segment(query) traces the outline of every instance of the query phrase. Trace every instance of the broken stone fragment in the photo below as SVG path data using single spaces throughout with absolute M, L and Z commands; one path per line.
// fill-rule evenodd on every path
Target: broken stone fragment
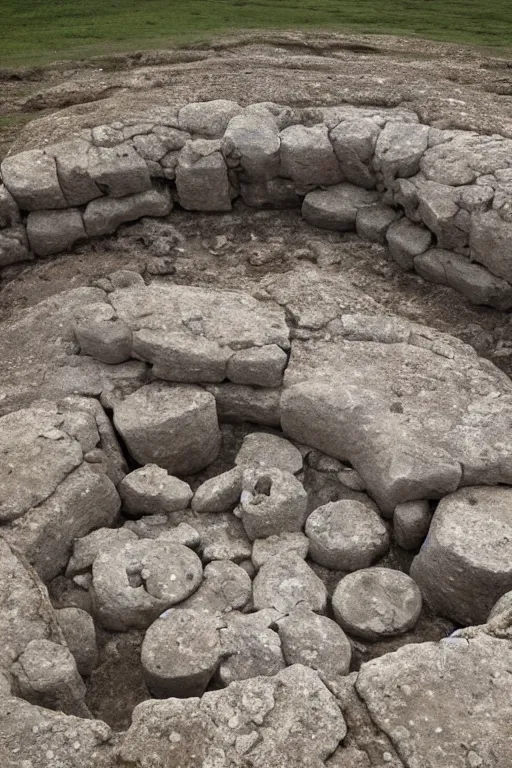
M 357 233 L 361 239 L 382 244 L 386 244 L 386 234 L 389 227 L 397 217 L 397 213 L 393 208 L 379 203 L 374 204 L 358 208 L 356 216 L 356 229 Z
M 219 150 L 218 142 L 208 142 L 202 140 L 188 142 L 180 153 L 178 164 L 176 168 L 176 186 L 180 205 L 187 210 L 212 211 L 223 211 L 230 210 L 232 196 L 227 167 L 224 158 Z M 206 149 L 206 144 L 212 144 L 211 151 Z
M 242 467 L 234 467 L 233 469 L 211 478 L 203 483 L 196 491 L 192 500 L 191 506 L 194 511 L 207 513 L 224 512 L 230 511 L 239 501 L 242 490 L 242 479 L 243 471 Z
M 189 485 L 178 478 L 168 474 L 166 470 L 153 464 L 149 464 L 130 473 L 124 477 L 118 488 L 125 512 L 132 516 L 164 514 L 186 508 L 192 498 L 193 493 Z
M 496 600 L 512 588 L 512 516 L 511 507 L 512 491 L 508 488 L 470 487 L 461 489 L 443 498 L 435 511 L 427 538 L 411 567 L 411 575 L 419 586 L 426 601 L 436 612 L 463 625 L 484 623 Z
M 257 677 L 261 675 L 268 676 L 275 675 L 286 666 L 281 647 L 280 636 L 268 626 L 272 620 L 263 615 L 265 611 L 245 615 L 235 612 L 225 615 L 226 626 L 220 630 L 221 649 L 223 657 L 219 668 L 219 680 L 225 685 L 229 685 L 234 681 Z
M 287 355 L 278 345 L 267 345 L 267 346 L 237 351 L 229 359 L 227 366 L 227 376 L 232 383 L 254 385 L 271 388 L 278 387 L 282 384 L 283 373 L 287 362 Z
M 98 653 L 95 628 L 93 620 L 89 613 L 76 607 L 66 607 L 56 611 L 56 617 L 70 651 L 74 657 L 78 671 L 83 676 L 89 676 L 97 664 L 98 658 Z
M 90 176 L 102 193 L 113 198 L 121 198 L 151 190 L 151 182 L 146 163 L 129 144 L 124 143 L 114 147 L 91 147 L 88 153 L 88 171 Z
M 214 139 L 221 138 L 225 132 L 230 121 L 237 115 L 241 114 L 243 110 L 236 102 L 223 99 L 210 101 L 189 103 L 180 109 L 178 115 L 179 127 L 183 131 Z
M 349 119 L 342 122 L 330 132 L 330 139 L 339 162 L 343 177 L 351 183 L 364 188 L 371 189 L 376 186 L 376 176 L 371 164 L 375 146 L 380 130 L 376 122 L 367 118 Z
M 130 360 L 132 352 L 132 332 L 128 325 L 117 316 L 113 307 L 108 303 L 89 304 L 79 310 L 74 326 L 74 332 L 83 354 L 89 355 L 96 359 L 111 365 L 115 365 Z
M 274 534 L 266 538 L 256 539 L 253 544 L 252 553 L 252 562 L 257 570 L 266 562 L 274 558 L 279 559 L 282 555 L 291 554 L 300 557 L 305 560 L 308 554 L 309 548 L 309 540 L 301 531 L 295 532 L 286 532 L 278 535 Z
M 114 407 L 114 423 L 125 441 L 130 454 L 141 464 L 156 464 L 164 468 L 171 474 L 193 474 L 213 462 L 219 453 L 221 440 L 214 397 L 197 386 L 174 386 L 161 382 L 155 382 L 139 389 Z
M 55 160 L 42 149 L 34 149 L 5 157 L 0 166 L 3 183 L 15 200 L 21 210 L 30 211 L 66 208 L 68 204 L 60 187 Z
M 288 613 L 299 605 L 303 605 L 318 613 L 324 613 L 328 594 L 325 587 L 320 579 L 304 561 L 301 557 L 293 554 L 287 554 L 277 558 L 268 559 L 261 567 L 253 582 L 253 601 L 255 609 L 273 608 L 284 614 Z
M 426 251 L 430 247 L 432 240 L 432 235 L 430 231 L 424 227 L 413 224 L 406 217 L 392 223 L 387 230 L 386 237 L 390 255 L 397 264 L 404 270 L 413 270 L 415 258 Z
M 112 234 L 121 224 L 139 219 L 145 216 L 162 217 L 167 215 L 172 210 L 172 202 L 168 188 L 160 187 L 122 197 L 111 196 L 95 199 L 88 204 L 83 216 L 86 233 L 90 237 Z
M 240 515 L 248 537 L 252 540 L 286 532 L 301 531 L 307 516 L 307 495 L 301 483 L 290 473 L 279 470 L 253 466 L 246 469 L 243 476 L 243 488 L 240 505 Z
M 337 184 L 342 181 L 342 175 L 339 163 L 330 141 L 327 127 L 323 123 L 310 127 L 299 125 L 293 125 L 283 130 L 280 134 L 281 175 L 292 180 L 299 189 L 309 189 L 317 185 L 327 186 Z
M 303 460 L 300 451 L 289 441 L 274 434 L 262 432 L 254 432 L 245 436 L 240 449 L 235 459 L 235 464 L 239 466 L 258 467 L 272 469 L 276 469 L 293 474 L 300 472 L 303 466 Z
M 240 566 L 228 560 L 216 560 L 207 564 L 204 570 L 202 583 L 196 591 L 180 605 L 180 609 L 185 608 L 212 614 L 220 614 L 229 613 L 235 610 L 245 610 L 250 602 L 252 591 L 251 579 L 245 570 Z
M 394 533 L 397 544 L 404 549 L 409 550 L 416 550 L 420 548 L 428 533 L 432 517 L 429 504 L 427 500 L 417 500 L 396 505 L 393 515 L 393 521 Z
M 375 192 L 366 190 L 348 183 L 341 183 L 324 190 L 314 190 L 305 196 L 302 207 L 302 215 L 307 222 L 319 228 L 340 231 L 355 230 L 358 211 L 362 208 L 374 204 L 380 196 Z
M 342 578 L 333 595 L 332 604 L 335 619 L 346 632 L 362 639 L 371 641 L 402 634 L 413 628 L 419 617 L 422 606 L 422 600 L 419 588 L 411 578 L 400 571 L 387 568 L 375 567 L 361 569 Z
M 215 615 L 186 608 L 168 610 L 150 626 L 146 632 L 141 651 L 141 661 L 146 683 L 153 696 L 160 698 L 176 697 L 181 698 L 202 696 L 219 664 L 221 656 L 221 647 L 218 620 Z
M 325 567 L 341 571 L 355 571 L 369 566 L 387 552 L 389 545 L 389 535 L 386 527 L 378 514 L 358 501 L 342 500 L 316 508 L 307 518 L 305 531 L 310 543 L 310 556 L 316 562 Z

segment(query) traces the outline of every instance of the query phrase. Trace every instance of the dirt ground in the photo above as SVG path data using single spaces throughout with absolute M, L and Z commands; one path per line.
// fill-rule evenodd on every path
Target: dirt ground
M 229 97 L 243 104 L 270 100 L 293 106 L 326 106 L 347 103 L 405 107 L 415 110 L 423 121 L 443 127 L 456 127 L 512 136 L 512 61 L 468 48 L 386 37 L 278 33 L 237 36 L 193 49 L 144 53 L 81 62 L 58 63 L 39 70 L 0 71 L 0 158 L 12 147 L 17 150 L 65 136 L 79 128 L 114 120 L 122 112 L 142 113 L 151 104 L 180 105 L 190 101 Z M 401 271 L 382 246 L 364 243 L 354 234 L 331 233 L 312 228 L 301 219 L 299 211 L 254 211 L 237 202 L 230 213 L 203 215 L 175 210 L 165 220 L 146 220 L 122 228 L 115 237 L 102 238 L 56 257 L 6 268 L 0 274 L 0 323 L 7 334 L 12 313 L 68 288 L 99 284 L 104 276 L 120 267 L 139 271 L 145 278 L 227 289 L 242 289 L 261 299 L 273 299 L 284 306 L 296 337 L 323 337 L 327 322 L 344 310 L 391 313 L 452 333 L 512 375 L 512 329 L 508 314 L 473 305 L 449 289 L 424 282 L 419 276 Z M 138 662 L 141 633 L 112 636 L 106 633 L 100 637 L 101 663 L 89 684 L 89 702 L 94 713 L 119 729 L 126 726 L 132 706 L 146 696 Z M 439 638 L 447 627 L 428 616 L 409 641 Z M 62 606 L 67 598 L 56 583 L 54 597 Z M 366 659 L 368 651 L 361 647 L 359 661 Z M 392 648 L 373 649 L 376 655 Z

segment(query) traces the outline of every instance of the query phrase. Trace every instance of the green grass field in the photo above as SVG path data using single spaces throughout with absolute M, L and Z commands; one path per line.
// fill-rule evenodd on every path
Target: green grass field
M 63 58 L 74 59 L 117 51 L 162 47 L 203 39 L 214 33 L 238 30 L 301 28 L 320 28 L 351 32 L 398 34 L 408 36 L 415 35 L 436 40 L 474 44 L 495 49 L 512 49 L 512 0 L 24 0 L 0 0 L 0 66 L 33 65 Z

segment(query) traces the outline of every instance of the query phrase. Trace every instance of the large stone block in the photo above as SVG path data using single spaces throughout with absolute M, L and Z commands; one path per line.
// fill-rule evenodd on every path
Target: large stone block
M 34 211 L 29 214 L 27 221 L 27 233 L 30 246 L 37 256 L 46 256 L 70 249 L 76 243 L 87 238 L 81 213 L 76 209 L 72 208 L 67 210 L 57 211 Z
M 0 168 L 4 184 L 12 195 L 20 209 L 28 211 L 42 209 L 63 208 L 67 207 L 68 203 L 59 184 L 55 159 L 43 150 L 35 149 L 6 157 L 2 162 Z
M 172 210 L 172 203 L 168 188 L 161 187 L 120 198 L 114 197 L 104 197 L 91 201 L 84 212 L 83 218 L 86 231 L 89 237 L 111 234 L 123 223 L 136 220 L 145 216 L 151 216 L 158 217 L 165 216 Z

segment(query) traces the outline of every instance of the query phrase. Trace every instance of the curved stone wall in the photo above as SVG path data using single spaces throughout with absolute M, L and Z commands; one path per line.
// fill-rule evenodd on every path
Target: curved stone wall
M 232 101 L 193 103 L 147 124 L 127 119 L 83 131 L 65 142 L 8 156 L 1 164 L 0 205 L 0 267 L 32 258 L 57 253 L 89 238 L 113 233 L 120 224 L 146 216 L 167 216 L 175 202 L 190 211 L 227 211 L 238 196 L 249 206 L 277 208 L 301 207 L 304 218 L 314 226 L 341 231 L 355 230 L 363 238 L 388 245 L 392 258 L 405 270 L 416 270 L 423 278 L 455 288 L 476 303 L 507 309 L 512 308 L 512 140 L 500 136 L 441 129 L 420 124 L 415 114 L 402 109 L 357 108 L 351 106 L 298 110 L 270 103 L 254 104 L 244 109 Z

